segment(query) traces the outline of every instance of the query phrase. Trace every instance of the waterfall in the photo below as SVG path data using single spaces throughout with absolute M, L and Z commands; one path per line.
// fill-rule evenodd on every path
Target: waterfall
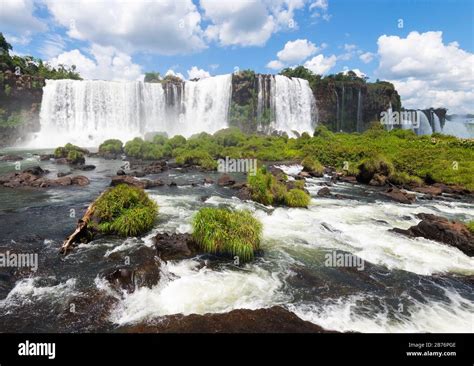
M 452 121 L 446 120 L 445 123 L 443 130 L 443 134 L 455 136 L 459 138 L 474 138 L 474 124 L 469 124 L 462 121 Z M 471 131 L 469 129 L 470 126 L 472 126 Z
M 117 138 L 126 141 L 138 136 L 143 136 L 147 132 L 165 132 L 169 135 L 181 134 L 187 137 L 202 131 L 213 133 L 228 126 L 227 122 L 232 88 L 231 75 L 222 75 L 195 81 L 188 81 L 181 83 L 158 83 L 128 82 L 60 80 L 47 80 L 44 88 L 40 114 L 41 128 L 29 145 L 39 147 L 50 147 L 63 145 L 68 142 L 84 146 L 97 146 L 106 139 Z
M 359 87 L 358 92 L 357 111 L 357 120 L 356 131 L 358 132 L 362 132 L 362 124 L 361 126 L 362 120 L 362 110 L 361 105 L 362 101 L 361 94 L 361 90 Z
M 275 100 L 275 124 L 271 127 L 275 130 L 287 132 L 290 136 L 295 134 L 291 131 L 296 131 L 299 133 L 307 132 L 311 134 L 314 130 L 317 117 L 316 102 L 314 96 L 307 80 L 296 78 L 290 78 L 280 75 L 275 75 L 275 92 L 274 96 Z
M 418 136 L 419 135 L 429 135 L 433 133 L 433 131 L 428 119 L 424 112 L 418 109 L 417 114 L 417 119 L 419 124 L 419 128 L 415 129 Z
M 257 80 L 257 122 L 258 130 L 264 132 L 269 132 L 269 126 L 275 125 L 275 79 L 273 75 L 265 75 L 259 74 Z
M 431 111 L 432 115 L 433 127 L 433 132 L 439 133 L 443 132 L 442 131 L 440 120 L 439 118 L 434 111 Z

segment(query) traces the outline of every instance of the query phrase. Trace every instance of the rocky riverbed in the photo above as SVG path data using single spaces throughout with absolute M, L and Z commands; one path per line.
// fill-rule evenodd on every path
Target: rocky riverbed
M 264 206 L 250 201 L 243 174 L 224 175 L 164 162 L 149 164 L 137 162 L 127 170 L 123 161 L 92 156 L 86 161 L 96 169 L 89 170 L 57 163 L 47 157 L 50 151 L 29 151 L 21 150 L 2 154 L 17 157 L 0 161 L 0 218 L 0 252 L 37 254 L 38 264 L 35 273 L 28 268 L 0 267 L 0 322 L 2 331 L 52 332 L 91 331 L 143 332 L 317 332 L 329 330 L 366 332 L 472 332 L 468 319 L 474 310 L 474 266 L 471 237 L 455 223 L 474 219 L 474 201 L 471 195 L 451 187 L 383 187 L 359 184 L 356 178 L 337 176 L 329 170 L 323 175 L 306 174 L 292 162 L 275 163 L 275 169 L 290 175 L 289 182 L 302 179 L 312 199 L 308 209 Z M 135 238 L 102 237 L 87 244 L 81 244 L 68 256 L 58 256 L 58 249 L 90 202 L 108 186 L 120 183 L 136 185 L 145 189 L 160 207 L 154 230 L 143 236 Z M 262 250 L 251 264 L 237 264 L 231 259 L 201 253 L 190 237 L 192 216 L 203 206 L 219 206 L 250 209 L 264 225 Z M 327 258 L 359 258 L 356 266 L 328 264 Z M 78 177 L 87 184 L 72 183 Z M 61 184 L 65 177 L 70 184 Z

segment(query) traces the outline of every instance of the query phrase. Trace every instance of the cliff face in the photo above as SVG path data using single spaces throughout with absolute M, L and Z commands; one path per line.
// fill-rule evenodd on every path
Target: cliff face
M 0 74 L 0 146 L 9 146 L 24 139 L 27 133 L 38 131 L 40 127 L 39 116 L 42 94 L 42 89 L 45 83 L 44 78 L 27 75 L 16 75 L 8 70 Z

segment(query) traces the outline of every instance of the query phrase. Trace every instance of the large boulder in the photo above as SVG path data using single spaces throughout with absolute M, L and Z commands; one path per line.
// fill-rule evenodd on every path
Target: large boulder
M 393 187 L 391 187 L 381 194 L 397 202 L 405 204 L 409 204 L 413 203 L 416 199 L 416 195 L 408 193 L 406 191 Z
M 412 237 L 422 237 L 444 243 L 456 247 L 468 256 L 474 256 L 474 236 L 464 224 L 456 221 L 451 221 L 443 217 L 425 213 L 421 213 L 416 216 L 421 219 L 420 223 L 406 230 L 397 228 L 392 231 Z
M 137 179 L 131 176 L 125 175 L 119 175 L 112 177 L 111 186 L 116 186 L 120 184 L 126 184 L 132 186 L 133 186 L 144 189 L 155 187 L 164 185 L 163 184 L 163 182 L 159 180 L 154 180 L 142 179 L 144 180 Z
M 191 258 L 198 254 L 199 250 L 198 244 L 193 240 L 191 234 L 177 234 L 159 233 L 153 238 L 158 257 L 165 261 L 172 260 Z
M 310 322 L 301 319 L 293 313 L 279 306 L 274 306 L 269 308 L 253 310 L 245 309 L 237 309 L 226 313 L 206 314 L 203 315 L 193 314 L 185 316 L 181 315 L 173 315 L 160 318 L 157 322 L 124 326 L 118 329 L 119 332 L 134 333 L 335 333 Z

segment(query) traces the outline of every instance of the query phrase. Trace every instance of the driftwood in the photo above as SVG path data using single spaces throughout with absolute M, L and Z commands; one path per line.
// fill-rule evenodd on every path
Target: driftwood
M 100 196 L 89 205 L 85 213 L 81 219 L 79 219 L 76 228 L 72 234 L 67 237 L 60 249 L 60 254 L 66 254 L 72 249 L 75 242 L 77 242 L 80 237 L 85 233 L 88 228 L 89 223 L 93 217 L 95 209 L 96 202 L 102 197 L 105 192 L 103 192 Z

